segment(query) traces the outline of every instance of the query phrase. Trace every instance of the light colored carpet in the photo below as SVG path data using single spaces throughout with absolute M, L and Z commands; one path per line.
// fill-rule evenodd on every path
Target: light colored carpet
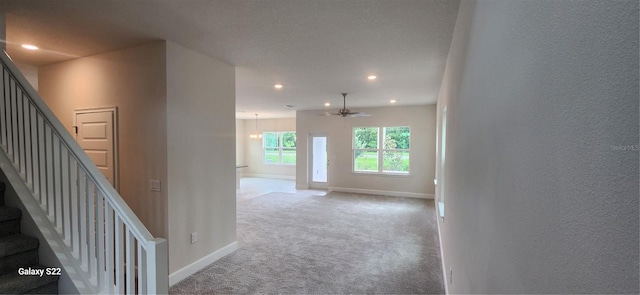
M 284 193 L 272 193 L 238 200 L 237 217 L 238 250 L 170 288 L 170 294 L 372 294 L 425 294 L 444 293 L 434 205 L 432 200 L 376 196 L 333 192 L 324 196 Z

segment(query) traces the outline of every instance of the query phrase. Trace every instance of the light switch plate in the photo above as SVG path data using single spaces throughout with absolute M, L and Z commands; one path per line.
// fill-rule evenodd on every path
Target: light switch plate
M 154 191 L 159 192 L 161 191 L 161 184 L 160 180 L 151 179 L 149 183 L 150 185 L 150 191 Z

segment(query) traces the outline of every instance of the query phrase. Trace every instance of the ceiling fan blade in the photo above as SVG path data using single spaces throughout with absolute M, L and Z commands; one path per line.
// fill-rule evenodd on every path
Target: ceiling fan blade
M 318 116 L 331 116 L 340 115 L 342 114 L 336 113 L 325 112 L 325 113 L 318 114 Z
M 371 116 L 370 114 L 359 112 L 352 112 L 348 114 L 351 117 L 366 117 Z

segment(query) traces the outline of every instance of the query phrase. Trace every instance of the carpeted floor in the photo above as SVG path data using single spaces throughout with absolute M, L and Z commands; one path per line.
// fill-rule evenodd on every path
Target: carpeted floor
M 324 196 L 284 193 L 275 193 L 238 199 L 237 218 L 238 250 L 170 288 L 170 294 L 360 294 L 366 293 L 403 294 L 444 293 L 441 264 L 436 225 L 434 202 L 430 200 L 365 195 L 333 192 Z

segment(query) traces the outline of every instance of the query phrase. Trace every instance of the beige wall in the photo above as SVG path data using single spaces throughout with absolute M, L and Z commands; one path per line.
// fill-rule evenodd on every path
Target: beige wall
M 453 272 L 452 283 L 447 283 L 449 294 L 639 294 L 639 288 L 639 128 L 639 94 L 638 1 L 462 1 L 447 63 L 438 108 L 447 107 L 447 144 L 444 177 L 445 218 L 439 224 L 446 276 Z
M 245 159 L 249 167 L 244 169 L 243 175 L 248 176 L 270 177 L 288 179 L 295 179 L 296 169 L 296 165 L 264 164 L 262 148 L 262 140 L 257 140 L 249 139 L 250 134 L 255 133 L 256 127 L 255 120 L 245 120 L 244 136 L 245 140 Z M 258 119 L 258 133 L 269 132 L 296 131 L 296 118 L 283 118 L 279 119 Z
M 432 195 L 434 191 L 433 181 L 434 175 L 436 109 L 435 105 L 366 108 L 357 109 L 373 116 L 349 118 L 317 116 L 323 111 L 297 111 L 297 134 L 298 144 L 296 179 L 297 186 L 304 189 L 308 184 L 308 161 L 307 157 L 308 137 L 309 133 L 328 133 L 329 173 L 329 187 L 399 192 Z M 352 172 L 352 133 L 353 127 L 369 127 L 399 126 L 411 126 L 410 176 L 396 176 L 365 174 Z
M 160 179 L 163 186 L 167 183 L 166 112 L 165 45 L 163 41 L 151 44 L 40 67 L 38 72 L 39 92 L 45 101 L 68 130 L 72 132 L 74 109 L 105 107 L 118 107 L 119 127 L 119 152 L 120 194 L 154 236 L 167 238 L 167 189 L 157 192 L 149 192 L 149 179 Z
M 236 241 L 235 150 L 235 67 L 173 43 L 167 41 L 167 134 L 169 217 L 169 268 L 172 273 Z M 190 244 L 191 232 L 198 232 L 198 243 Z
M 34 66 L 20 63 L 15 63 L 15 65 L 16 65 L 27 80 L 34 89 L 34 90 L 38 91 L 38 68 Z
M 245 120 L 239 119 L 235 119 L 236 128 L 236 165 L 246 165 L 245 156 L 245 147 L 246 139 L 244 135 L 245 124 Z
M 40 94 L 69 131 L 73 130 L 73 112 L 76 108 L 119 107 L 120 194 L 154 236 L 167 238 L 169 242 L 169 265 L 171 273 L 236 241 L 235 222 L 235 120 L 235 71 L 234 67 L 170 42 L 165 41 L 41 67 L 38 72 Z M 149 179 L 161 179 L 162 192 L 148 191 Z M 190 244 L 191 232 L 199 232 L 199 242 Z
M 4 12 L 0 7 L 0 49 L 5 50 L 6 48 L 6 17 Z

